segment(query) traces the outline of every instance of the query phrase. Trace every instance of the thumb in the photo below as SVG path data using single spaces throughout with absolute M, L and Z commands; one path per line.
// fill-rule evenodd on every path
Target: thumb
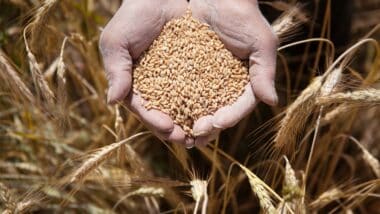
M 265 103 L 272 106 L 277 104 L 278 100 L 277 93 L 276 94 L 274 79 L 275 79 L 277 46 L 277 39 L 273 33 L 269 30 L 268 36 L 265 37 L 257 42 L 258 47 L 255 47 L 255 49 L 249 58 L 250 69 L 249 70 L 250 75 L 250 79 L 253 91 L 256 97 L 257 97 Z
M 128 50 L 123 45 L 116 48 L 112 48 L 105 42 L 100 42 L 100 48 L 103 58 L 104 65 L 107 78 L 108 79 L 109 87 L 107 95 L 107 99 L 108 103 L 113 104 L 124 99 L 128 94 L 131 88 L 132 82 L 132 58 Z

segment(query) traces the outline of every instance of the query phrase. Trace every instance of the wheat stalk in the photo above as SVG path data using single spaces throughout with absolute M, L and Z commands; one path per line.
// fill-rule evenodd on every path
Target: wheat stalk
M 337 103 L 361 104 L 380 104 L 380 90 L 376 89 L 369 89 L 365 90 L 361 90 L 352 92 L 342 93 L 337 93 L 325 96 L 319 97 L 316 102 L 320 105 L 325 105 Z
M 284 202 L 279 204 L 277 208 L 277 211 L 281 210 L 284 211 L 285 205 L 286 204 L 288 204 L 291 209 L 298 213 L 302 214 L 306 213 L 305 203 L 302 200 L 302 199 L 304 195 L 302 188 L 300 187 L 298 179 L 296 177 L 295 172 L 286 156 L 284 156 L 285 162 L 286 162 L 285 167 L 285 173 L 282 192 L 284 200 L 286 200 Z
M 32 20 L 28 26 L 30 26 L 30 29 L 32 41 L 31 43 L 34 44 L 34 41 L 41 38 L 40 37 L 41 33 L 43 32 L 41 28 L 46 24 L 46 19 L 47 21 L 48 17 L 52 10 L 56 5 L 59 1 L 60 0 L 44 0 L 42 4 L 37 10 Z
M 66 36 L 63 41 L 60 53 L 60 55 L 58 59 L 57 69 L 57 73 L 58 77 L 63 84 L 66 84 L 66 80 L 65 73 L 66 67 L 64 61 L 64 51 L 67 41 L 68 38 Z
M 337 188 L 333 188 L 323 193 L 315 200 L 309 204 L 309 206 L 311 209 L 315 209 L 320 208 L 325 206 L 333 201 L 337 200 L 343 196 L 343 192 L 339 189 Z
M 297 5 L 292 7 L 292 9 L 288 10 L 285 12 L 278 18 L 272 23 L 272 28 L 274 32 L 277 36 L 281 42 L 283 42 L 287 40 L 301 24 L 307 21 L 307 19 L 305 15 L 301 12 L 300 7 Z
M 0 48 L 0 69 L 2 70 L 6 80 L 11 82 L 10 86 L 11 85 L 16 87 L 19 91 L 28 101 L 33 102 L 34 98 L 33 94 L 31 92 L 24 82 L 23 82 L 18 74 L 18 73 L 12 65 L 10 61 L 3 51 Z
M 317 77 L 298 97 L 287 109 L 284 117 L 281 121 L 279 125 L 279 129 L 275 137 L 274 141 L 277 148 L 282 148 L 289 143 L 290 145 L 294 145 L 300 132 L 302 131 L 305 126 L 307 119 L 314 111 L 316 106 L 315 104 L 315 100 L 320 90 L 322 83 L 322 77 Z
M 114 108 L 115 110 L 115 121 L 114 126 L 117 133 L 119 133 L 120 130 L 123 123 L 123 118 L 121 116 L 120 107 L 118 103 L 117 106 L 116 104 Z
M 339 82 L 340 82 L 342 75 L 342 68 L 336 68 L 327 76 L 321 88 L 321 96 L 326 96 L 330 94 L 331 94 L 336 87 Z
M 379 160 L 372 155 L 357 139 L 351 136 L 349 138 L 354 142 L 355 142 L 358 147 L 362 150 L 363 154 L 363 158 L 365 162 L 369 165 L 377 177 L 378 178 L 380 178 L 380 164 Z
M 324 124 L 333 122 L 341 115 L 345 113 L 350 112 L 348 111 L 354 107 L 350 105 L 341 104 L 332 110 L 326 113 L 322 120 L 323 125 Z
M 35 204 L 35 201 L 31 200 L 27 200 L 29 201 L 22 201 L 18 203 L 17 203 L 14 213 L 24 213 L 29 209 Z
M 371 153 L 362 146 L 363 155 L 363 159 L 370 165 L 373 171 L 377 177 L 378 178 L 380 178 L 380 165 L 379 160 L 374 157 Z
M 36 84 L 39 87 L 40 91 L 45 99 L 51 104 L 55 103 L 54 102 L 55 97 L 47 82 L 44 78 L 43 74 L 34 54 L 31 51 L 28 44 L 26 36 L 26 29 L 27 31 L 29 25 L 24 29 L 24 33 L 23 36 L 26 49 L 28 58 L 29 65 L 32 75 L 33 78 Z
M 44 0 L 44 1 L 41 7 L 39 7 L 36 13 L 33 18 L 34 18 L 31 24 L 34 25 L 42 24 L 47 17 L 46 17 L 57 2 L 60 2 L 57 0 Z
M 165 190 L 161 187 L 155 187 L 143 186 L 134 191 L 131 192 L 125 195 L 117 201 L 115 205 L 113 206 L 113 210 L 114 210 L 126 199 L 132 196 L 136 196 L 136 195 L 144 197 L 154 196 L 155 197 L 164 197 L 165 193 Z
M 14 205 L 10 191 L 7 186 L 0 182 L 0 201 L 1 201 L 7 206 L 7 210 L 12 208 L 13 206 L 14 208 Z
M 285 159 L 286 164 L 285 167 L 285 174 L 283 188 L 283 195 L 284 199 L 288 201 L 292 201 L 294 199 L 302 197 L 302 191 L 299 185 L 299 182 L 295 175 L 295 172 L 291 165 L 289 161 L 286 157 L 284 157 Z
M 276 213 L 276 209 L 272 202 L 272 200 L 268 191 L 267 190 L 268 187 L 265 184 L 265 183 L 246 167 L 240 164 L 238 164 L 239 166 L 244 172 L 248 178 L 252 190 L 256 195 L 258 197 L 261 208 L 265 213 L 272 214 Z
M 17 211 L 19 209 L 20 205 L 22 202 L 18 202 L 16 201 L 14 196 L 10 190 L 7 186 L 0 182 L 0 202 L 2 201 L 5 206 L 5 210 L 3 210 L 2 214 L 3 214 L 19 213 L 15 211 Z M 23 210 L 25 210 L 24 208 Z
M 151 132 L 141 132 L 121 141 L 112 144 L 99 149 L 98 151 L 91 155 L 91 158 L 90 158 L 83 163 L 81 167 L 76 170 L 71 176 L 72 176 L 70 183 L 73 183 L 81 180 L 92 171 L 96 168 L 103 162 L 107 159 L 119 148 L 125 144 L 136 138 L 149 133 Z
M 190 181 L 192 197 L 196 202 L 193 213 L 196 214 L 199 208 L 200 203 L 202 200 L 203 199 L 202 209 L 201 213 L 204 214 L 206 214 L 207 210 L 208 199 L 208 195 L 207 191 L 208 181 L 204 180 L 195 179 L 191 181 Z

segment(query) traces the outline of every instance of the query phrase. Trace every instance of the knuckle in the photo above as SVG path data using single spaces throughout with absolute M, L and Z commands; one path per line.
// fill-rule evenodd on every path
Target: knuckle
M 108 53 L 109 50 L 112 50 L 122 45 L 123 44 L 122 37 L 120 34 L 116 33 L 111 29 L 109 29 L 109 26 L 106 26 L 106 27 L 101 34 L 99 40 L 99 48 L 102 52 L 104 54 Z
M 109 46 L 109 40 L 110 42 L 109 36 L 110 38 L 109 33 L 106 32 L 106 28 L 101 34 L 99 40 L 99 48 L 103 56 L 104 54 L 105 56 L 105 53 Z
M 275 33 L 271 31 L 271 32 L 268 38 L 269 38 L 270 42 L 276 46 L 279 44 L 279 39 Z

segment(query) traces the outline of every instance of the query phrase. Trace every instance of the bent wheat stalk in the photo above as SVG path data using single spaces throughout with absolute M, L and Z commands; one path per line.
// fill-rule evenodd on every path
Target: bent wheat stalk
M 4 74 L 4 79 L 5 77 L 7 81 L 10 81 L 12 85 L 16 87 L 19 91 L 28 101 L 32 102 L 34 101 L 34 97 L 33 95 L 27 86 L 22 79 L 21 79 L 16 70 L 12 65 L 10 61 L 3 51 L 0 48 L 0 70 L 2 70 L 2 74 Z
M 376 89 L 368 89 L 364 90 L 361 90 L 352 92 L 342 93 L 337 93 L 325 96 L 319 97 L 316 102 L 320 105 L 325 105 L 337 103 L 361 104 L 380 104 L 380 90 Z
M 363 158 L 367 164 L 371 167 L 372 171 L 374 172 L 378 179 L 379 177 L 380 179 L 380 164 L 379 160 L 372 155 L 358 140 L 351 136 L 348 138 L 350 139 L 357 144 L 358 147 L 362 150 L 363 154 Z
M 322 77 L 317 77 L 300 95 L 287 109 L 285 117 L 281 121 L 279 125 L 279 129 L 274 140 L 275 142 L 275 147 L 282 149 L 286 145 L 293 146 L 296 142 L 300 132 L 302 131 L 306 124 L 307 119 L 314 111 L 316 107 L 315 100 L 319 93 L 320 89 L 322 85 Z
M 300 7 L 299 5 L 295 5 L 290 9 L 285 12 L 278 18 L 272 23 L 272 28 L 275 33 L 281 42 L 285 42 L 287 40 L 292 36 L 295 34 L 295 30 L 303 23 L 307 21 L 307 19 L 305 15 L 301 12 Z
M 50 88 L 48 83 L 44 78 L 43 73 L 41 70 L 40 66 L 37 61 L 35 55 L 31 52 L 26 36 L 26 32 L 28 28 L 31 25 L 28 25 L 24 30 L 23 35 L 25 46 L 27 53 L 29 64 L 33 79 L 38 87 L 38 88 L 42 95 L 47 101 L 50 105 L 54 103 L 55 96 L 53 92 Z
M 133 135 L 133 136 L 116 143 L 106 146 L 98 150 L 98 151 L 91 155 L 91 158 L 90 158 L 84 162 L 80 168 L 75 171 L 72 175 L 72 178 L 70 179 L 70 183 L 73 183 L 81 180 L 92 171 L 96 168 L 103 162 L 107 159 L 119 148 L 132 140 L 137 139 L 135 138 L 151 133 L 148 131 L 144 132 L 143 132 Z

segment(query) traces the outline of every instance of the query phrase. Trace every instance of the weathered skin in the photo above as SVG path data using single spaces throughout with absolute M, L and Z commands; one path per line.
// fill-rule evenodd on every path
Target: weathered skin
M 125 0 L 117 12 L 104 29 L 101 36 L 99 44 L 104 63 L 105 69 L 109 83 L 109 88 L 107 98 L 109 103 L 113 104 L 122 101 L 126 98 L 126 103 L 129 109 L 136 114 L 139 119 L 160 138 L 165 140 L 192 145 L 194 141 L 193 139 L 186 139 L 184 131 L 178 126 L 174 125 L 173 121 L 168 115 L 156 110 L 151 110 L 147 111 L 142 104 L 142 100 L 138 95 L 131 93 L 132 73 L 132 68 L 133 60 L 137 59 L 150 45 L 153 41 L 160 33 L 164 25 L 173 18 L 178 18 L 184 14 L 188 5 L 187 0 Z
M 277 40 L 269 25 L 259 10 L 256 0 L 191 0 L 190 4 L 185 0 L 125 0 L 117 12 L 104 29 L 100 41 L 100 47 L 109 84 L 108 97 L 108 102 L 112 104 L 126 100 L 127 107 L 149 128 L 161 139 L 185 144 L 186 146 L 203 145 L 214 139 L 220 131 L 233 126 L 254 109 L 257 102 L 256 97 L 268 104 L 273 105 L 277 104 L 277 97 L 274 86 L 274 79 L 276 63 L 276 54 Z M 182 129 L 173 123 L 172 119 L 167 115 L 157 110 L 146 110 L 142 104 L 142 100 L 138 95 L 131 93 L 132 75 L 132 62 L 139 57 L 159 35 L 164 25 L 172 19 L 182 16 L 190 5 L 194 17 L 209 24 L 217 33 L 228 49 L 238 57 L 250 60 L 250 72 L 251 84 L 247 85 L 245 93 L 231 106 L 221 108 L 215 114 L 204 117 L 198 120 L 193 127 L 196 136 L 195 140 L 187 137 Z
M 193 129 L 195 134 L 202 137 L 197 137 L 196 144 L 204 144 L 216 137 L 219 131 L 233 126 L 253 110 L 258 102 L 255 97 L 269 105 L 276 105 L 278 100 L 274 85 L 274 80 L 276 65 L 276 51 L 278 43 L 277 39 L 269 24 L 265 19 L 259 10 L 257 0 L 190 0 L 190 6 L 194 17 L 203 22 L 208 23 L 211 27 L 218 35 L 227 48 L 235 55 L 242 59 L 249 59 L 250 67 L 250 85 L 247 86 L 244 94 L 231 106 L 224 107 L 219 110 L 213 115 L 207 116 L 196 121 Z

